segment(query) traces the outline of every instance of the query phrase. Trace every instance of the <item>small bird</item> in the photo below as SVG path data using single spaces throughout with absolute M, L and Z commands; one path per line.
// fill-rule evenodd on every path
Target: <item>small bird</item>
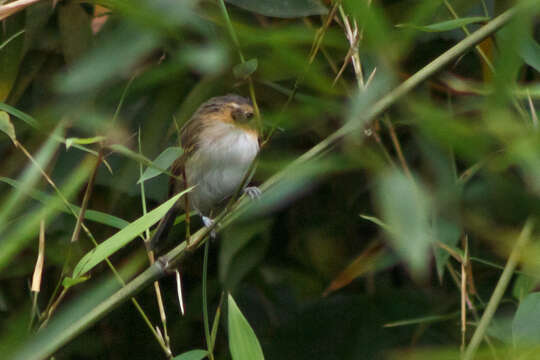
M 201 215 L 204 225 L 210 227 L 213 222 L 211 218 L 213 211 L 219 210 L 240 186 L 259 150 L 258 133 L 253 123 L 254 110 L 250 100 L 238 95 L 231 94 L 212 98 L 202 104 L 180 130 L 180 140 L 184 153 L 172 164 L 171 173 L 178 178 L 170 178 L 169 189 L 169 197 L 194 185 L 194 188 L 171 209 L 160 222 L 150 242 L 150 248 L 154 248 L 156 243 L 161 237 L 166 237 L 173 224 L 177 213 L 183 209 L 187 213 L 194 210 Z M 246 187 L 242 190 L 253 199 L 260 195 L 260 190 L 256 187 Z

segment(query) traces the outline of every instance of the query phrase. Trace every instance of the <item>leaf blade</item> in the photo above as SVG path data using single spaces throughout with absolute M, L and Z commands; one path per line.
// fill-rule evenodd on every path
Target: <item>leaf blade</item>
M 232 296 L 229 293 L 228 298 L 228 317 L 229 339 L 230 352 L 233 360 L 254 360 L 265 359 L 259 342 L 253 330 L 244 316 L 238 307 Z
M 178 200 L 183 195 L 192 189 L 187 189 L 173 197 L 164 203 L 133 222 L 100 244 L 95 248 L 89 252 L 78 262 L 73 271 L 73 278 L 77 278 L 83 275 L 89 271 L 102 261 L 117 251 L 135 238 L 149 227 L 157 223 Z

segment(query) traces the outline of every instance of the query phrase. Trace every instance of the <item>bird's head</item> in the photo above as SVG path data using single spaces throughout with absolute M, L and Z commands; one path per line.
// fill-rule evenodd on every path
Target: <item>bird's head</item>
M 254 116 L 254 109 L 250 99 L 234 94 L 230 94 L 228 95 L 215 97 L 210 99 L 201 106 L 201 111 L 206 115 L 210 115 L 214 120 L 218 120 L 229 123 L 232 123 L 238 126 L 244 127 L 250 123 Z

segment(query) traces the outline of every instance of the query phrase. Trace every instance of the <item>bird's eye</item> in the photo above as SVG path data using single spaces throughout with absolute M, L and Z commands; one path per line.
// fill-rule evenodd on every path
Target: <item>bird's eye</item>
M 246 118 L 248 119 L 252 119 L 254 115 L 255 114 L 251 111 L 249 111 L 245 113 Z

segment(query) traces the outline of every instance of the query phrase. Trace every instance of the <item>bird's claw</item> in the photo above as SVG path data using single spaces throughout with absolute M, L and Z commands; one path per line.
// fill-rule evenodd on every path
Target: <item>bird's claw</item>
M 213 226 L 214 222 L 215 221 L 206 216 L 202 215 L 201 217 L 203 223 L 206 228 L 210 228 Z M 215 239 L 216 237 L 216 233 L 214 229 L 212 229 L 210 233 L 211 238 Z
M 254 186 L 249 186 L 251 187 L 247 187 L 244 189 L 244 193 L 252 199 L 252 200 L 261 198 L 262 192 L 258 187 Z

